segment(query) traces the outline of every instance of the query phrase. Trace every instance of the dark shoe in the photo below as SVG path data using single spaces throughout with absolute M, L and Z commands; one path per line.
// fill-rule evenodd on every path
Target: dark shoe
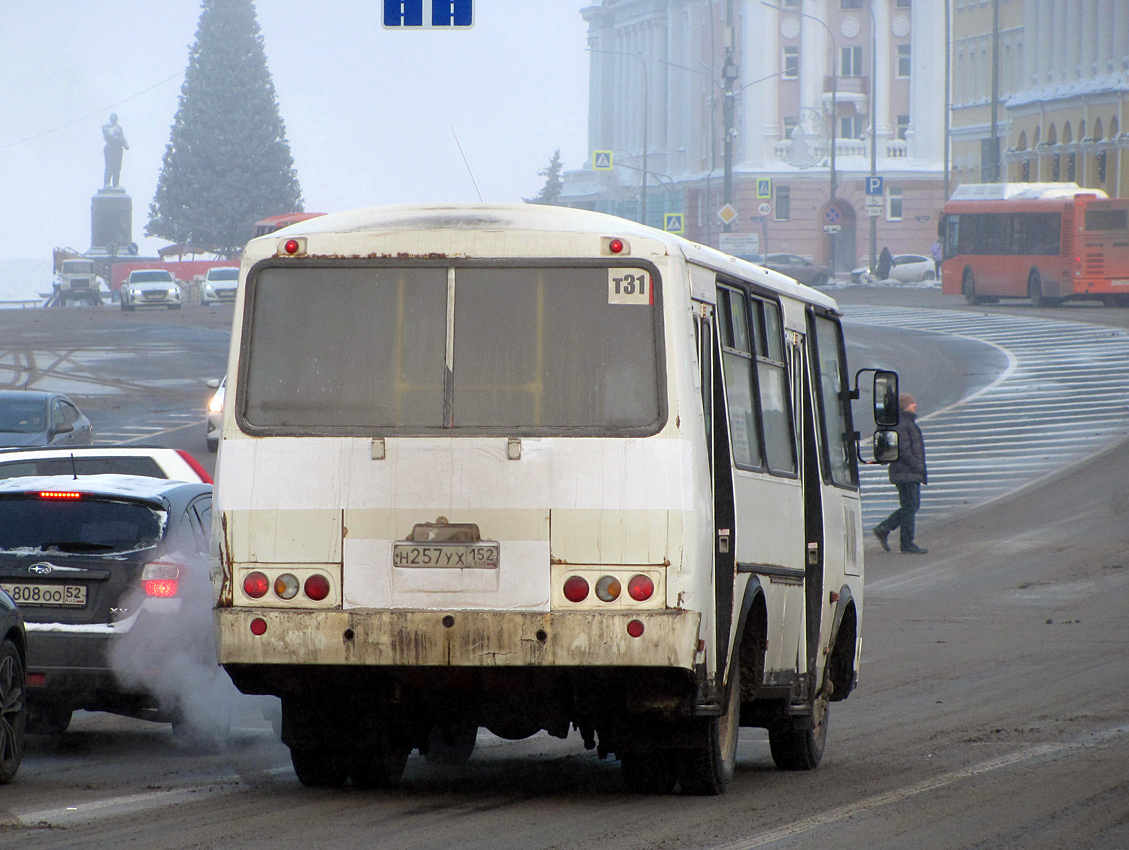
M 880 527 L 874 527 L 873 533 L 880 543 L 883 549 L 887 552 L 891 551 L 888 541 L 889 532 L 885 532 L 880 529 Z
M 927 554 L 928 550 L 915 545 L 901 549 L 902 554 Z

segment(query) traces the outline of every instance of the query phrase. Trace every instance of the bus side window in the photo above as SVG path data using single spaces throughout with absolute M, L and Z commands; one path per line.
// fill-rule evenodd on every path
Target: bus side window
M 733 461 L 738 467 L 750 469 L 762 468 L 763 463 L 760 450 L 759 422 L 753 400 L 753 368 L 754 356 L 749 332 L 746 299 L 743 292 L 719 286 L 717 291 L 718 305 L 718 330 L 722 351 L 722 361 L 727 397 Z
M 796 471 L 796 459 L 788 391 L 781 311 L 778 304 L 752 297 L 751 302 L 756 337 L 757 365 L 757 381 L 768 465 L 771 471 L 792 476 Z

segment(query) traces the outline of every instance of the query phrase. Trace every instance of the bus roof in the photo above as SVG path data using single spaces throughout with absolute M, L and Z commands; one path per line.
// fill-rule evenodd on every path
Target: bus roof
M 982 200 L 1034 200 L 1067 199 L 1079 194 L 1093 195 L 1099 198 L 1108 198 L 1107 192 L 1099 189 L 1082 188 L 1075 182 L 1049 182 L 1045 183 L 998 183 L 960 184 L 953 193 L 950 200 L 957 201 Z
M 427 204 L 372 207 L 328 214 L 292 225 L 289 232 L 295 235 L 347 232 L 377 235 L 408 231 L 434 231 L 449 230 L 499 232 L 506 231 L 527 231 L 576 233 L 655 240 L 665 244 L 668 253 L 680 253 L 690 260 L 720 272 L 739 275 L 801 300 L 837 310 L 834 299 L 787 276 L 736 258 L 720 251 L 624 218 L 587 210 L 540 204 L 468 204 Z

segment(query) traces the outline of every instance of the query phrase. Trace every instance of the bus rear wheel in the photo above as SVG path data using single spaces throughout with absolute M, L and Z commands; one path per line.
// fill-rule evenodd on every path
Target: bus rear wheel
M 353 785 L 362 789 L 376 789 L 393 787 L 399 782 L 403 774 L 412 748 L 407 742 L 405 736 L 385 723 L 379 730 L 366 736 L 367 740 L 363 741 L 352 754 L 350 772 Z
M 679 778 L 683 793 L 702 796 L 716 796 L 725 792 L 734 773 L 739 732 L 741 694 L 740 687 L 740 665 L 735 663 L 732 670 L 727 707 L 722 715 L 700 721 L 695 731 L 695 744 L 685 755 Z
M 313 787 L 339 788 L 343 786 L 349 777 L 349 761 L 344 753 L 312 748 L 291 748 L 292 765 L 299 780 L 304 786 Z
M 968 304 L 972 306 L 977 306 L 984 303 L 984 299 L 980 296 L 976 294 L 975 287 L 974 277 L 971 269 L 966 269 L 962 279 L 962 294 Z
M 1029 275 L 1028 284 L 1028 297 L 1033 307 L 1052 307 L 1061 305 L 1063 299 L 1047 297 L 1043 293 L 1040 274 L 1037 270 L 1032 270 Z

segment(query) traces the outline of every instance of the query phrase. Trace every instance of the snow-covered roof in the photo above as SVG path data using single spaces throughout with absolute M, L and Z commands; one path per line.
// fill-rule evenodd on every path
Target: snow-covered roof
M 1099 189 L 1084 188 L 1073 182 L 1047 182 L 1045 183 L 986 183 L 960 184 L 952 195 L 950 200 L 1025 200 L 1071 198 L 1078 194 L 1092 194 L 1102 198 L 1108 197 L 1107 193 Z
M 160 501 L 168 491 L 185 483 L 144 476 L 113 474 L 95 474 L 76 477 L 69 475 L 34 476 L 12 478 L 0 480 L 0 494 L 47 491 L 76 492 L 84 494 L 136 498 Z

